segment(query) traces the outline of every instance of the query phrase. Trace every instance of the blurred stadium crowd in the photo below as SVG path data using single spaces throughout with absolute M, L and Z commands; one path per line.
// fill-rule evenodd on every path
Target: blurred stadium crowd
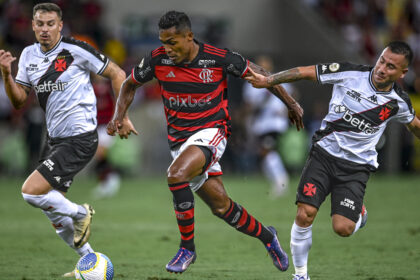
M 375 63 L 378 53 L 388 41 L 397 39 L 408 41 L 415 53 L 415 61 L 412 66 L 411 72 L 403 81 L 405 89 L 409 92 L 418 113 L 420 108 L 420 0 L 301 0 L 328 21 L 334 23 L 342 32 L 343 37 L 350 42 L 348 51 L 360 56 L 369 64 Z M 152 15 L 148 18 L 129 18 L 124 22 L 118 35 L 111 34 L 103 26 L 105 6 L 98 0 L 57 0 L 53 1 L 62 8 L 64 24 L 63 34 L 86 41 L 107 55 L 129 73 L 145 52 L 159 45 L 157 34 L 157 22 L 159 15 Z M 0 77 L 0 174 L 21 174 L 32 170 L 36 162 L 45 132 L 43 114 L 33 93 L 32 98 L 25 108 L 17 111 L 12 108 L 4 91 L 3 83 Z M 158 145 L 166 145 L 166 131 L 164 125 L 163 108 L 153 110 L 160 106 L 160 97 L 156 84 L 150 83 L 139 92 L 133 111 L 143 111 L 137 114 L 142 118 L 135 121 L 135 126 L 151 120 L 151 131 L 144 131 L 130 147 L 141 150 L 139 158 L 127 162 L 132 166 L 153 170 L 151 162 L 161 163 L 162 150 Z M 243 81 L 231 79 L 231 104 L 233 123 L 233 133 L 222 163 L 225 169 L 237 172 L 258 172 L 258 155 L 254 148 L 255 140 L 249 129 L 249 111 L 245 108 L 242 96 Z M 31 26 L 32 8 L 35 4 L 44 1 L 2 0 L 0 4 L 0 48 L 11 51 L 14 56 L 18 57 L 25 46 L 32 44 L 35 40 Z M 287 167 L 291 172 L 300 172 L 309 144 L 310 132 L 296 133 L 291 128 L 283 136 L 279 146 Z M 224 46 L 224 39 L 227 35 L 227 21 L 210 17 L 194 21 L 194 15 L 191 15 L 196 35 L 199 39 L 216 45 Z M 412 171 L 420 166 L 414 157 L 415 142 L 411 136 L 403 136 L 402 157 L 401 170 Z M 98 78 L 92 79 L 98 91 L 107 94 L 111 92 L 109 85 L 104 85 Z M 320 115 L 307 115 L 305 120 L 308 128 L 314 124 L 319 125 Z M 147 134 L 153 130 L 153 137 L 160 137 L 147 142 Z M 116 152 L 115 160 L 129 157 L 130 153 L 120 156 Z M 101 97 L 98 97 L 99 116 L 101 116 Z M 255 59 L 255 54 L 243 54 Z M 17 62 L 12 64 L 17 72 Z M 129 149 L 114 149 L 123 152 Z M 282 65 L 277 65 L 278 71 Z M 134 173 L 139 174 L 137 168 Z M 153 125 L 159 126 L 158 130 Z

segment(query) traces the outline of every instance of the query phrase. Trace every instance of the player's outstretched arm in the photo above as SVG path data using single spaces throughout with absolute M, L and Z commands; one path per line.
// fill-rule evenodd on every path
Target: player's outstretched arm
M 272 86 L 267 86 L 268 89 L 285 104 L 288 108 L 288 116 L 291 123 L 295 125 L 298 131 L 304 128 L 303 121 L 303 110 L 299 103 L 290 96 L 284 88 L 280 85 L 276 85 Z M 250 61 L 249 70 L 244 78 L 249 81 L 254 77 L 259 76 L 264 79 L 271 74 L 263 68 L 251 62 Z
M 13 106 L 17 109 L 21 108 L 25 104 L 28 95 L 30 91 L 30 88 L 16 83 L 12 75 L 11 66 L 12 62 L 16 60 L 16 57 L 13 57 L 11 53 L 4 50 L 0 50 L 0 67 L 5 88 L 7 94 Z
M 315 81 L 317 80 L 316 73 L 316 69 L 315 65 L 310 65 L 312 66 L 297 67 L 276 73 L 269 76 L 262 75 L 254 71 L 250 71 L 249 75 L 245 79 L 252 84 L 255 88 L 266 88 L 282 83 L 286 83 L 293 82 L 301 80 L 310 80 Z
M 125 81 L 122 84 L 116 103 L 114 115 L 112 120 L 108 123 L 107 127 L 107 131 L 109 135 L 113 135 L 117 132 L 122 139 L 125 138 L 126 140 L 131 133 L 138 135 L 138 133 L 131 122 L 127 115 L 127 111 L 133 100 L 137 88 L 142 85 L 134 82 L 130 76 L 129 75 Z
M 420 120 L 416 115 L 414 119 L 411 123 L 410 122 L 407 126 L 410 131 L 418 138 L 420 139 Z

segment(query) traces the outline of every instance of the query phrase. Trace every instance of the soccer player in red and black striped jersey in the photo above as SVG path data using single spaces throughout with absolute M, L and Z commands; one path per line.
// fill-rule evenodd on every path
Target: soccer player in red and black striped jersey
M 243 58 L 240 54 L 199 42 L 194 39 L 189 18 L 185 13 L 170 11 L 161 17 L 159 24 L 159 36 L 162 46 L 154 50 L 139 63 L 122 85 L 113 119 L 108 126 L 108 133 L 112 135 L 118 132 L 121 137 L 128 137 L 130 130 L 121 123 L 133 98 L 136 88 L 155 78 L 159 81 L 167 122 L 168 140 L 174 160 L 168 168 L 167 181 L 173 196 L 175 211 L 181 237 L 180 249 L 172 260 L 165 267 L 170 272 L 184 272 L 196 258 L 194 239 L 194 191 L 207 203 L 213 213 L 241 232 L 261 240 L 272 257 L 274 265 L 280 270 L 285 271 L 288 267 L 288 257 L 280 246 L 274 228 L 264 226 L 241 206 L 229 198 L 224 188 L 221 177 L 222 171 L 218 162 L 225 149 L 230 130 L 230 117 L 228 111 L 227 75 L 238 77 L 245 77 L 250 67 L 261 74 L 264 70 Z M 299 130 L 302 126 L 303 109 L 282 88 L 277 86 L 272 89 L 273 93 L 284 101 L 289 109 L 289 117 Z

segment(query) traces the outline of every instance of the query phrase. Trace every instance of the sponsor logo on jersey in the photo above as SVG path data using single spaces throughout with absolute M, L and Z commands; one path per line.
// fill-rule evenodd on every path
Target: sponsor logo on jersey
M 72 180 L 69 180 L 65 182 L 64 181 L 63 186 L 68 188 L 68 186 L 69 188 L 72 183 Z
M 231 73 L 236 76 L 240 76 L 241 74 L 241 72 L 232 64 L 230 64 L 227 68 L 227 70 Z
M 343 113 L 347 110 L 349 109 L 346 106 L 342 105 L 332 105 L 334 106 L 333 110 L 334 108 L 334 112 L 339 113 Z
M 143 67 L 144 63 L 144 57 L 139 64 L 138 67 L 141 68 Z
M 200 66 L 206 67 L 211 66 L 216 64 L 216 61 L 214 60 L 199 60 L 198 63 L 199 67 Z
M 355 91 L 351 90 L 350 90 L 346 92 L 346 96 L 347 95 L 354 100 L 359 101 L 357 102 L 361 102 L 361 94 Z
M 161 63 L 167 65 L 174 65 L 173 61 L 170 59 L 161 59 Z
M 170 97 L 169 100 L 169 105 L 171 108 L 174 107 L 186 107 L 193 108 L 197 106 L 200 107 L 211 104 L 211 98 L 209 95 L 207 98 L 199 99 L 193 98 L 189 96 L 185 98 L 179 97 L 179 95 L 175 96 L 177 97 Z
M 138 71 L 139 76 L 142 78 L 143 78 L 151 71 L 151 67 L 149 66 L 147 67 L 143 70 Z
M 355 209 L 354 201 L 350 199 L 346 198 L 345 197 L 343 201 L 340 201 L 340 205 L 348 208 L 354 211 Z
M 346 110 L 346 111 L 343 116 L 342 119 L 348 123 L 352 126 L 358 128 L 358 129 L 366 134 L 372 134 L 376 133 L 379 129 L 380 128 L 374 127 L 373 127 L 371 123 L 370 123 L 364 119 L 361 119 L 356 116 L 351 114 L 350 110 Z
M 200 78 L 202 79 L 204 83 L 208 83 L 213 82 L 213 70 L 209 69 L 203 68 L 199 75 Z
M 28 65 L 30 66 L 26 67 L 26 71 L 37 71 L 38 69 L 38 68 L 37 64 L 30 64 Z
M 61 80 L 56 81 L 58 82 L 52 82 L 51 80 L 47 82 L 45 81 L 44 83 L 34 86 L 36 93 L 50 92 L 55 91 L 64 91 L 68 83 L 66 82 L 61 82 Z
M 53 162 L 49 159 L 46 160 L 42 163 L 50 170 L 48 171 L 53 171 L 54 167 L 52 166 L 54 166 L 54 162 Z
M 61 177 L 59 176 L 55 176 L 54 178 L 59 184 L 61 180 Z
M 340 66 L 338 63 L 333 63 L 329 65 L 329 69 L 331 72 L 335 72 L 339 70 Z
M 304 186 L 303 193 L 304 195 L 312 197 L 316 194 L 316 186 L 314 184 L 310 183 L 306 183 Z

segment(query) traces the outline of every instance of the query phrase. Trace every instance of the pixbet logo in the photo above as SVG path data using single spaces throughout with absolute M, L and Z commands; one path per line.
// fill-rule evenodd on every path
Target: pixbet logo
M 374 127 L 373 128 L 371 124 L 363 119 L 359 119 L 357 116 L 351 115 L 350 111 L 348 109 L 343 116 L 343 118 L 342 119 L 347 122 L 354 127 L 358 128 L 358 129 L 366 134 L 372 134 L 376 133 L 379 129 L 379 128 Z
M 174 107 L 186 107 L 193 108 L 197 106 L 200 107 L 211 104 L 211 97 L 209 96 L 205 98 L 199 99 L 193 98 L 190 96 L 183 98 L 178 95 L 175 97 L 170 97 L 169 100 L 169 105 L 171 108 Z

